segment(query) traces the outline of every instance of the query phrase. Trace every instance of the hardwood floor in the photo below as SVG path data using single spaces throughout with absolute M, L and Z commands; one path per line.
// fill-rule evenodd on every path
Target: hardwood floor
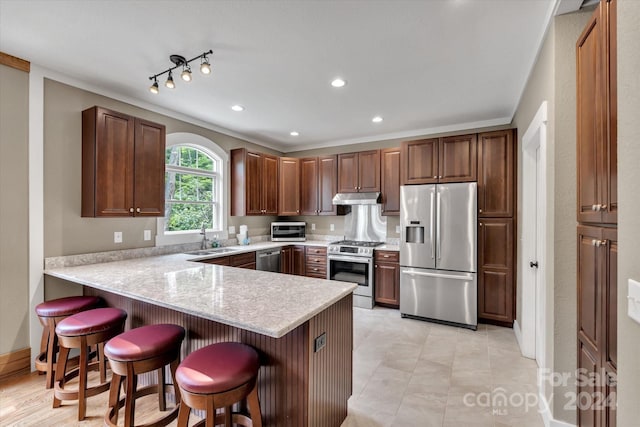
M 76 401 L 64 401 L 60 408 L 52 409 L 53 390 L 45 390 L 45 375 L 31 374 L 14 377 L 0 382 L 0 426 L 37 426 L 41 427 L 56 426 L 81 426 L 91 427 L 104 425 L 103 420 L 107 407 L 108 397 L 108 392 L 87 399 L 87 418 L 83 421 L 77 421 L 78 406 Z M 157 395 L 152 395 L 136 400 L 136 425 L 159 417 Z M 201 419 L 193 414 L 190 419 L 191 426 Z M 88 377 L 97 381 L 97 372 L 92 372 Z M 123 412 L 121 408 L 120 415 L 120 426 L 124 423 Z M 168 426 L 177 426 L 176 420 Z M 174 406 L 168 402 L 169 409 Z M 71 381 L 69 386 L 76 386 Z

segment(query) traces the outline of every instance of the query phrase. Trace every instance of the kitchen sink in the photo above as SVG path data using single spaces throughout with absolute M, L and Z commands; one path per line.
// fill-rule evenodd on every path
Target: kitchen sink
M 193 255 L 213 255 L 226 253 L 235 251 L 237 250 L 226 248 L 216 248 L 218 249 L 213 249 L 199 250 L 190 252 L 186 252 L 186 254 Z

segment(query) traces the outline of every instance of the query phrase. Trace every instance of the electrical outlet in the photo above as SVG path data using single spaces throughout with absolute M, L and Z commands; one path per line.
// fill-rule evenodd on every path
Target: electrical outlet
M 144 240 L 147 241 L 151 240 L 151 230 L 144 230 Z
M 314 343 L 314 352 L 317 352 L 323 348 L 326 344 L 326 333 L 322 333 L 321 335 L 315 338 Z
M 312 223 L 311 226 L 312 231 L 315 231 L 316 229 L 316 224 Z
M 401 229 L 399 225 L 398 224 L 395 228 L 395 232 L 398 234 L 400 234 Z
M 122 243 L 123 239 L 123 237 L 122 232 L 116 231 L 118 232 L 114 232 L 114 243 Z
M 229 226 L 228 229 L 228 234 L 235 234 L 236 232 L 235 226 Z
M 330 231 L 335 231 L 335 226 L 334 224 L 330 224 Z

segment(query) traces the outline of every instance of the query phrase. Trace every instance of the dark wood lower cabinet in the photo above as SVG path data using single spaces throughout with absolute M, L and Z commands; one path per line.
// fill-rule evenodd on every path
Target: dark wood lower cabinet
M 478 315 L 479 319 L 511 326 L 515 317 L 514 269 L 513 219 L 508 218 L 482 218 L 478 224 Z
M 617 229 L 592 226 L 578 226 L 577 232 L 578 268 L 578 317 L 577 322 L 578 368 L 583 369 L 582 375 L 592 375 L 595 380 L 578 386 L 578 426 L 603 426 L 612 427 L 616 425 L 617 351 Z
M 305 276 L 305 246 L 288 246 L 283 248 L 282 247 L 281 258 L 281 273 Z
M 399 252 L 395 251 L 376 251 L 374 259 L 375 261 L 374 280 L 375 303 L 381 305 L 393 308 L 398 308 L 400 300 L 399 285 L 400 277 Z
M 255 251 L 251 252 L 234 255 L 229 256 L 206 259 L 199 261 L 205 263 L 249 269 L 256 270 L 256 255 Z

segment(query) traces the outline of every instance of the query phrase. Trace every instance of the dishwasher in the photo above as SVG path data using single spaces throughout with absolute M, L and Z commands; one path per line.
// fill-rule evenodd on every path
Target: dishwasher
M 271 249 L 267 249 L 261 250 L 256 252 L 256 270 L 260 271 L 279 272 L 281 271 L 280 265 L 281 261 L 281 248 L 273 248 Z

